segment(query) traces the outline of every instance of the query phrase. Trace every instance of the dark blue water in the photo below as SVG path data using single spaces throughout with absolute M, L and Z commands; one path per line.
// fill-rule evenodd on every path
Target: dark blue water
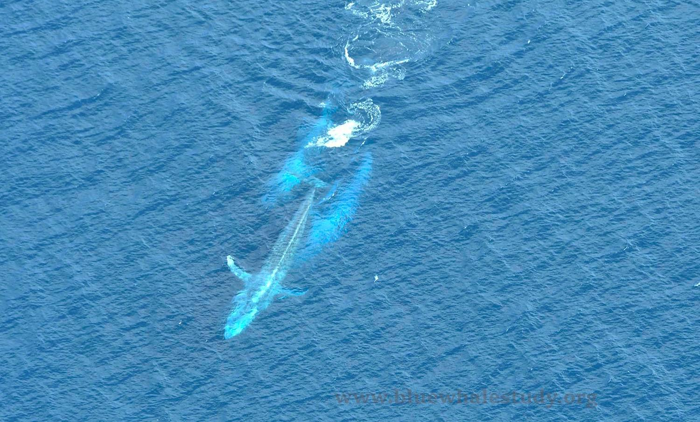
M 339 1 L 78 2 L 0 1 L 0 421 L 205 420 L 390 420 L 405 421 L 558 420 L 615 421 L 700 420 L 699 284 L 700 202 L 700 6 L 694 2 L 561 2 L 360 1 L 352 5 Z M 271 208 L 262 205 L 269 181 L 299 147 L 299 140 L 331 92 L 341 92 L 347 106 L 370 99 L 381 111 L 381 123 L 325 153 L 347 164 L 357 149 L 373 154 L 373 172 L 345 235 L 286 279 L 290 286 L 310 289 L 306 295 L 273 302 L 241 335 L 225 342 L 222 330 L 240 283 L 225 267 L 228 253 L 249 270 L 257 272 L 298 204 L 292 201 Z M 395 402 L 410 391 L 421 393 L 558 393 L 561 403 L 403 403 L 357 403 L 352 394 L 383 393 Z M 584 394 L 583 402 L 565 404 L 565 394 Z

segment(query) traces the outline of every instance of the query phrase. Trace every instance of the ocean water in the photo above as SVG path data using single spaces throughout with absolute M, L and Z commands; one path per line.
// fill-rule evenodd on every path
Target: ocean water
M 695 2 L 377 0 L 361 1 L 78 1 L 0 1 L 0 421 L 156 421 L 557 420 L 616 421 L 700 420 L 700 317 L 700 150 L 700 6 Z M 343 235 L 312 259 L 289 272 L 285 284 L 309 290 L 304 296 L 274 301 L 241 335 L 224 341 L 223 330 L 233 297 L 243 287 L 225 265 L 229 253 L 248 271 L 258 271 L 299 203 L 294 198 L 271 207 L 262 203 L 270 184 L 321 114 L 330 94 L 342 99 L 334 132 L 314 138 L 337 177 L 352 177 L 352 161 L 366 152 L 372 154 L 372 172 Z M 470 398 L 444 404 L 445 393 Z

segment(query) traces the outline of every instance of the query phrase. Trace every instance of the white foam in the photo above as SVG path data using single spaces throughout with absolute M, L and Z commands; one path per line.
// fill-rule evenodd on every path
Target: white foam
M 346 60 L 350 65 L 352 67 L 358 69 L 362 67 L 357 65 L 356 66 L 354 59 L 349 55 L 349 51 L 350 41 L 347 41 L 345 47 L 345 56 Z M 352 40 L 354 41 L 358 39 L 358 35 Z
M 383 24 L 388 25 L 392 25 L 392 11 L 393 7 L 388 5 L 380 4 L 374 8 L 370 9 L 376 19 L 380 20 Z
M 365 135 L 371 131 L 378 125 L 381 118 L 381 113 L 379 107 L 370 99 L 352 104 L 348 107 L 348 111 L 354 118 L 347 120 L 341 124 L 330 126 L 326 133 L 315 138 L 306 145 L 306 147 L 317 147 L 336 148 L 344 146 L 353 138 Z
M 411 61 L 408 57 L 399 57 L 403 54 L 408 54 L 404 51 L 398 51 L 397 57 L 388 60 L 375 62 L 371 64 L 360 64 L 351 56 L 350 51 L 352 48 L 352 43 L 358 41 L 360 35 L 356 35 L 355 37 L 347 41 L 344 50 L 346 62 L 353 68 L 367 72 L 367 76 L 363 84 L 364 89 L 381 86 L 391 78 L 403 80 L 405 76 L 405 70 L 400 66 Z M 373 61 L 370 57 L 368 61 Z
M 381 68 L 378 72 L 374 72 L 374 74 L 368 79 L 363 82 L 363 89 L 371 88 L 380 86 L 387 82 L 389 79 L 391 77 L 398 80 L 403 80 L 405 77 L 405 70 L 399 67 L 392 67 L 388 68 Z M 396 62 L 396 64 L 401 64 L 407 61 L 403 61 L 401 62 Z
M 397 3 L 373 1 L 367 5 L 360 5 L 360 8 L 356 7 L 356 2 L 348 3 L 345 7 L 346 10 L 350 10 L 354 15 L 373 21 L 378 21 L 385 25 L 392 25 L 392 10 L 403 7 L 405 0 L 399 0 Z M 367 10 L 365 11 L 361 10 L 361 8 Z M 368 2 L 360 2 L 364 4 Z
M 353 134 L 360 125 L 360 123 L 354 120 L 349 120 L 340 125 L 334 126 L 328 130 L 326 135 L 315 138 L 312 142 L 307 145 L 307 147 L 315 146 L 331 148 L 335 148 L 344 146 L 352 138 Z
M 372 0 L 366 1 L 358 0 L 346 4 L 345 9 L 351 11 L 354 15 L 371 21 L 378 22 L 386 26 L 395 26 L 394 17 L 406 12 L 408 10 L 417 10 L 422 13 L 428 12 L 437 6 L 438 0 Z
M 438 0 L 354 0 L 346 4 L 346 9 L 366 20 L 366 24 L 361 26 L 345 43 L 344 54 L 347 63 L 354 69 L 362 70 L 368 73 L 362 76 L 364 89 L 381 86 L 392 79 L 402 80 L 405 75 L 404 64 L 414 61 L 428 52 L 433 38 L 430 33 L 435 30 L 423 16 L 438 6 Z
M 348 41 L 345 46 L 345 56 L 346 60 L 350 66 L 356 69 L 367 69 L 373 72 L 376 72 L 383 69 L 407 63 L 411 60 L 407 58 L 394 60 L 390 60 L 385 62 L 381 62 L 370 65 L 357 64 L 355 60 L 350 56 L 349 51 L 351 41 Z M 352 41 L 357 41 L 358 37 L 359 36 L 355 36 Z
M 432 10 L 433 8 L 437 6 L 437 0 L 427 0 L 425 1 L 419 1 L 418 4 L 423 5 L 423 9 L 421 9 L 425 12 Z
M 360 113 L 364 115 L 363 123 L 359 128 L 355 136 L 364 135 L 375 129 L 378 125 L 381 119 L 381 112 L 379 107 L 370 99 L 368 99 L 353 104 L 348 108 L 351 113 L 356 114 Z

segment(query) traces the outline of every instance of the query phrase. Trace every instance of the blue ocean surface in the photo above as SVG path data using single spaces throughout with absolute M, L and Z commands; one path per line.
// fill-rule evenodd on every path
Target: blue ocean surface
M 0 420 L 5 421 L 561 421 L 700 421 L 700 6 L 697 2 L 393 0 L 321 1 L 94 1 L 0 0 Z M 229 254 L 243 270 L 259 274 L 273 255 L 292 261 L 282 283 L 306 294 L 274 299 L 229 340 L 223 337 L 234 297 L 246 287 L 226 266 Z M 319 200 L 308 220 L 300 219 L 299 255 L 280 255 L 276 245 L 305 197 Z M 319 195 L 305 196 L 313 184 Z

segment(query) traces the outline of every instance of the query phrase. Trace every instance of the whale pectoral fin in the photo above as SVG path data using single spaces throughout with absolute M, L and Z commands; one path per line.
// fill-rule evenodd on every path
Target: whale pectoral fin
M 278 293 L 282 299 L 289 297 L 296 297 L 304 295 L 307 291 L 307 289 L 289 289 L 283 288 L 278 291 Z
M 241 280 L 247 283 L 250 280 L 251 276 L 250 274 L 246 272 L 236 265 L 235 265 L 233 257 L 229 255 L 228 257 L 227 255 L 227 263 L 229 268 L 234 275 Z

